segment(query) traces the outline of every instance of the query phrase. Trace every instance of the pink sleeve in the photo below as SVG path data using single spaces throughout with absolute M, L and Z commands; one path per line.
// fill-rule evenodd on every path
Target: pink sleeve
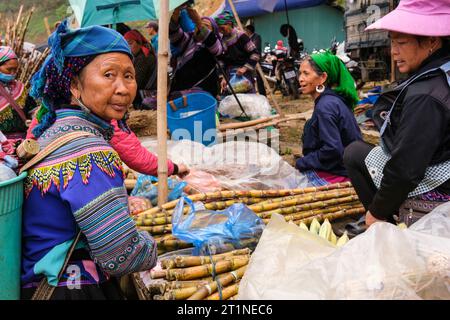
M 26 139 L 29 139 L 36 140 L 35 136 L 33 135 L 32 131 L 37 124 L 38 124 L 37 118 L 35 117 L 34 116 L 29 127 L 27 131 Z
M 113 149 L 117 152 L 124 163 L 133 170 L 143 174 L 157 176 L 158 162 L 158 157 L 142 146 L 139 140 L 133 132 L 128 133 L 120 129 L 116 120 L 112 120 L 112 124 L 114 128 L 114 134 L 110 142 Z M 174 165 L 169 159 L 168 164 L 168 171 L 169 176 L 173 174 L 174 169 Z

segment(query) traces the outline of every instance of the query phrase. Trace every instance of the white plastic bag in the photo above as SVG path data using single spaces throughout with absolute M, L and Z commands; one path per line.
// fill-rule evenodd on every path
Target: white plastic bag
M 265 117 L 270 117 L 272 108 L 268 100 L 265 96 L 261 95 L 253 94 L 236 94 L 243 108 L 248 116 L 252 119 L 257 119 Z M 243 113 L 236 100 L 234 96 L 231 95 L 226 97 L 220 102 L 218 110 L 221 115 L 233 118 L 243 116 Z
M 381 222 L 376 223 L 364 233 L 354 238 L 341 248 L 335 249 L 314 243 L 305 238 L 306 232 L 295 226 L 289 226 L 278 217 L 273 217 L 263 233 L 240 285 L 238 299 L 428 299 L 450 299 L 450 203 L 441 205 L 408 229 L 403 230 L 392 224 Z M 290 233 L 286 232 L 287 228 L 292 228 Z
M 202 171 L 214 177 L 214 186 L 217 187 L 217 180 L 223 189 L 234 190 L 244 190 L 257 189 L 261 190 L 272 189 L 285 189 L 300 188 L 309 186 L 307 177 L 284 161 L 275 150 L 262 143 L 238 141 L 218 144 L 211 147 L 205 147 L 204 145 L 188 140 L 182 140 L 180 141 L 168 141 L 168 158 L 178 164 L 183 163 L 193 169 L 196 176 L 200 175 L 197 171 Z M 140 141 L 148 150 L 155 153 L 157 150 L 157 142 L 152 139 L 145 138 Z M 195 177 L 188 177 L 186 179 L 193 183 L 195 188 Z

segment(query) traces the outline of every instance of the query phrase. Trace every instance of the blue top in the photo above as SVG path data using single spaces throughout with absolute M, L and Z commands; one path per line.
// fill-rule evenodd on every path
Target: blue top
M 296 168 L 301 171 L 314 170 L 322 171 L 341 176 L 348 176 L 343 164 L 343 155 L 345 147 L 357 140 L 362 140 L 362 135 L 355 118 L 349 107 L 345 104 L 344 99 L 331 90 L 327 88 L 316 100 L 313 114 L 311 118 L 305 125 L 303 137 L 303 152 L 304 156 L 296 161 Z
M 82 232 L 82 241 L 95 263 L 105 275 L 118 276 L 138 271 L 151 269 L 156 263 L 156 244 L 147 232 L 138 231 L 129 213 L 127 193 L 125 188 L 121 161 L 117 153 L 111 148 L 106 139 L 112 126 L 92 114 L 73 109 L 65 108 L 56 111 L 56 122 L 42 134 L 38 141 L 42 148 L 68 133 L 79 131 L 88 132 L 93 136 L 74 139 L 56 150 L 31 169 L 25 181 L 25 199 L 23 208 L 22 249 L 22 285 L 38 282 L 45 276 L 51 285 L 57 285 L 57 276 L 62 267 L 67 253 L 78 231 Z

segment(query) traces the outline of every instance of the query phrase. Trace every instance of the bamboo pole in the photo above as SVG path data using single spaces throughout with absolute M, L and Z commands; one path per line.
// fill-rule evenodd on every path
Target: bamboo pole
M 229 129 L 233 129 L 251 126 L 262 123 L 271 121 L 275 119 L 281 117 L 278 115 L 273 115 L 275 116 L 265 117 L 260 119 L 249 121 L 234 123 L 223 124 L 218 127 L 219 131 L 224 131 Z
M 159 27 L 158 50 L 157 97 L 157 125 L 158 147 L 158 205 L 161 206 L 167 202 L 168 192 L 168 176 L 167 153 L 167 90 L 168 57 L 169 20 L 169 0 L 159 0 L 160 6 Z
M 280 116 L 283 117 L 284 113 L 278 103 L 275 99 L 273 95 L 272 91 L 264 74 L 259 63 L 259 61 L 256 66 L 256 69 L 263 81 L 266 89 L 266 92 L 269 92 L 271 100 L 273 101 L 275 108 Z M 240 30 L 244 31 L 243 25 L 237 12 L 234 4 L 232 0 L 228 0 L 229 4 L 237 23 Z
M 219 129 L 221 131 L 234 130 L 238 133 L 243 132 L 250 130 L 256 130 L 261 129 L 266 127 L 278 125 L 279 123 L 296 120 L 306 120 L 306 115 L 302 113 L 299 114 L 291 115 L 282 118 L 274 116 L 275 117 L 261 119 L 259 123 L 253 123 L 259 120 L 257 120 L 238 123 L 233 123 L 220 126 Z

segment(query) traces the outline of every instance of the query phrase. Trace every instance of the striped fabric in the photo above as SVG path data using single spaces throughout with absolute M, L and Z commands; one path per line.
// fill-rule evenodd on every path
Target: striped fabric
M 22 284 L 25 286 L 40 280 L 44 273 L 48 279 L 56 278 L 57 272 L 55 267 L 65 256 L 54 249 L 73 239 L 79 229 L 81 230 L 89 252 L 94 262 L 108 276 L 118 276 L 139 271 L 151 269 L 156 263 L 156 245 L 148 233 L 137 231 L 134 221 L 130 217 L 127 194 L 125 188 L 121 161 L 117 154 L 106 141 L 103 135 L 109 131 L 110 124 L 80 110 L 62 109 L 56 112 L 57 118 L 55 122 L 38 140 L 41 146 L 46 146 L 56 139 L 69 133 L 82 131 L 92 133 L 96 135 L 75 140 L 56 150 L 30 171 L 26 181 L 27 196 L 24 203 L 23 214 L 23 235 Z
M 156 262 L 156 246 L 154 242 L 147 233 L 139 233 L 136 228 L 135 222 L 130 218 L 128 210 L 128 203 L 126 190 L 122 187 L 112 189 L 90 202 L 80 209 L 74 212 L 74 216 L 81 230 L 87 239 L 91 253 L 95 258 L 99 266 L 108 274 L 118 276 L 124 275 L 139 269 L 148 270 L 152 268 Z
M 12 59 L 16 59 L 18 58 L 17 56 L 11 47 L 7 46 L 0 46 L 0 64 Z

